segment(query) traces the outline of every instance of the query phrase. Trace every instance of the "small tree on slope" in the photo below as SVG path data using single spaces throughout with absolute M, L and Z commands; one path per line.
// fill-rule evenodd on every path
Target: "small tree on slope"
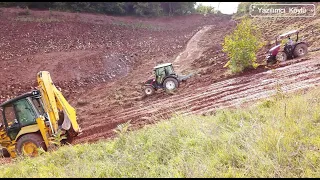
M 242 72 L 244 69 L 254 67 L 252 68 L 256 68 L 258 64 L 256 62 L 256 54 L 259 49 L 263 46 L 263 40 L 260 38 L 261 36 L 256 26 L 253 25 L 250 19 L 245 19 L 239 24 L 237 26 L 235 30 L 232 35 L 227 35 L 224 40 L 223 47 L 223 51 L 227 53 L 227 54 L 230 59 L 225 66 L 230 68 L 233 74 L 234 73 Z

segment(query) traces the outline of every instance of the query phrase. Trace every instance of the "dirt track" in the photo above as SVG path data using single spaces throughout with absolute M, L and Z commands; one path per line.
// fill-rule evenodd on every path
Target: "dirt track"
M 189 88 L 183 92 L 179 92 L 174 95 L 167 95 L 156 99 L 152 97 L 140 101 L 131 108 L 127 108 L 112 114 L 101 115 L 97 118 L 85 122 L 80 125 L 83 127 L 83 133 L 76 142 L 77 143 L 88 141 L 93 141 L 102 138 L 112 137 L 113 133 L 112 129 L 116 127 L 118 124 L 126 122 L 130 120 L 132 124 L 137 127 L 150 123 L 153 123 L 156 119 L 168 117 L 171 113 L 178 112 L 186 115 L 191 113 L 194 114 L 203 114 L 212 112 L 219 108 L 234 107 L 246 102 L 252 102 L 256 100 L 268 97 L 276 93 L 276 86 L 281 85 L 283 92 L 290 92 L 320 85 L 320 62 L 315 58 L 313 59 L 299 62 L 273 70 L 269 70 L 261 73 L 246 75 L 237 77 L 211 84 L 210 86 L 195 88 Z
M 194 60 L 200 58 L 203 52 L 207 49 L 204 48 L 206 47 L 200 46 L 201 41 L 204 41 L 205 35 L 208 31 L 214 27 L 213 25 L 210 26 L 205 26 L 192 37 L 187 44 L 185 50 L 179 54 L 173 63 L 179 66 L 177 73 L 181 73 L 185 71 L 186 70 L 190 69 L 189 65 L 190 66 Z

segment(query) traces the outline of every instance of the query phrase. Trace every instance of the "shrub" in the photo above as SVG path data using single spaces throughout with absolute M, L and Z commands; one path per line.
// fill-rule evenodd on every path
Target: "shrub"
M 259 49 L 263 46 L 263 42 L 260 37 L 260 33 L 257 28 L 257 27 L 252 24 L 251 20 L 245 19 L 239 24 L 238 24 L 233 34 L 226 36 L 223 45 L 223 51 L 227 53 L 227 54 L 230 59 L 225 66 L 230 68 L 233 73 L 242 72 L 244 69 L 254 67 L 252 68 L 256 68 L 258 64 L 256 62 L 256 54 Z
M 18 13 L 19 16 L 26 16 L 30 15 L 30 11 L 28 7 L 25 8 L 27 9 L 23 11 Z
M 204 15 L 209 14 L 213 14 L 215 12 L 214 7 L 210 6 L 206 6 L 201 4 L 200 3 L 196 9 L 196 12 L 202 14 L 206 14 Z

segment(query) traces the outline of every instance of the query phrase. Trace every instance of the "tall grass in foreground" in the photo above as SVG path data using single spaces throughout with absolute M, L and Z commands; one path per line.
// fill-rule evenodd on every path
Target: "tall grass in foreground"
M 222 110 L 211 116 L 191 116 L 185 117 L 177 115 L 170 119 L 134 132 L 121 133 L 117 139 L 107 142 L 103 141 L 93 144 L 86 144 L 71 146 L 65 146 L 54 152 L 46 153 L 39 157 L 31 159 L 29 158 L 19 159 L 12 164 L 0 166 L 0 177 L 320 177 L 320 90 L 315 90 L 303 95 L 299 94 L 289 98 L 284 98 L 280 96 L 262 102 L 249 108 L 236 110 Z

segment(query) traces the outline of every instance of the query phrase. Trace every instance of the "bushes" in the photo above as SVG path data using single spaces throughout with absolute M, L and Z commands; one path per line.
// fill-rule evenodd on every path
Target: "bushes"
M 138 2 L 134 4 L 133 7 L 135 11 L 135 15 L 136 14 L 140 16 L 160 16 L 158 15 L 162 14 L 162 10 L 160 2 Z
M 195 6 L 195 2 L 0 2 L 0 7 L 14 7 L 18 6 L 23 8 L 28 7 L 32 9 L 48 9 L 65 11 L 76 12 L 102 13 L 113 15 L 127 15 L 150 16 L 173 15 L 182 15 L 192 13 L 195 11 L 194 4 Z
M 260 35 L 256 27 L 252 25 L 252 23 L 249 19 L 245 19 L 239 24 L 237 26 L 233 34 L 226 36 L 223 45 L 223 51 L 227 53 L 227 54 L 230 59 L 225 66 L 230 68 L 233 73 L 242 72 L 244 69 L 252 67 L 254 68 L 258 65 L 256 62 L 256 53 L 263 45 Z
M 30 15 L 30 12 L 28 7 L 25 8 L 27 9 L 23 11 L 18 13 L 19 16 L 26 16 Z
M 201 4 L 200 3 L 196 9 L 196 12 L 202 14 L 213 14 L 214 12 L 214 7 L 210 6 L 205 6 Z

